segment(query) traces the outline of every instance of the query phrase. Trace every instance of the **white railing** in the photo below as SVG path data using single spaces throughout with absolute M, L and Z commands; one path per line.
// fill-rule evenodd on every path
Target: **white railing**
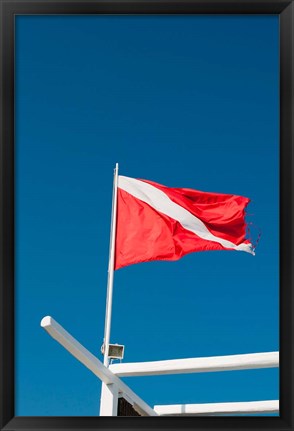
M 221 403 L 193 404 L 171 405 L 162 405 L 154 406 L 154 410 L 160 415 L 177 416 L 188 415 L 199 416 L 233 414 L 242 414 L 265 413 L 277 413 L 279 410 L 279 404 L 278 400 L 272 400 L 268 401 L 259 401 L 243 402 Z
M 264 368 L 271 368 L 279 366 L 279 352 L 268 352 L 264 353 L 258 353 L 234 355 L 210 357 L 206 357 L 183 359 L 134 363 L 122 363 L 109 365 L 110 370 L 115 374 L 122 377 L 136 376 L 159 375 L 166 374 L 216 372 L 222 371 L 242 370 Z
M 102 382 L 106 384 L 109 391 L 104 394 L 106 399 L 104 404 L 101 408 L 100 415 L 109 416 L 116 416 L 117 399 L 119 394 L 125 394 L 134 403 L 134 407 L 142 416 L 157 416 L 157 413 L 146 403 L 139 397 L 120 379 L 116 376 L 107 368 L 91 353 L 85 348 L 60 325 L 50 316 L 45 316 L 41 322 L 41 326 L 57 341 L 77 359 L 98 377 Z
M 241 402 L 225 403 L 193 404 L 167 405 L 151 407 L 137 395 L 118 377 L 155 375 L 226 371 L 279 367 L 279 352 L 254 353 L 248 354 L 208 357 L 148 362 L 111 364 L 108 368 L 74 338 L 50 316 L 45 316 L 41 322 L 41 326 L 57 341 L 77 359 L 97 376 L 102 382 L 102 386 L 100 410 L 100 416 L 117 416 L 118 397 L 122 396 L 130 402 L 138 413 L 143 416 L 182 415 L 207 415 L 266 413 L 277 413 L 279 409 L 279 400 Z

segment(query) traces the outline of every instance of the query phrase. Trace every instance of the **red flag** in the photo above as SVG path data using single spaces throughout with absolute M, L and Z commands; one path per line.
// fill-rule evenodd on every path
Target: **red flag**
M 118 176 L 116 241 L 115 254 L 115 269 L 137 263 L 155 260 L 176 260 L 188 253 L 209 250 L 235 250 L 248 252 L 254 255 L 254 249 L 250 241 L 246 239 L 245 209 L 251 199 L 241 196 L 225 194 L 203 192 L 195 190 L 182 188 L 170 188 L 150 181 Z

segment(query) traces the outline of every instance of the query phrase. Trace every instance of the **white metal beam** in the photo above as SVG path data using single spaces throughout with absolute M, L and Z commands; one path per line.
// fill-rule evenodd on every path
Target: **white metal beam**
M 106 384 L 102 382 L 101 391 L 100 415 L 101 416 L 117 416 L 118 404 L 118 396 L 119 393 L 117 385 L 111 384 L 106 385 Z
M 160 415 L 177 416 L 185 416 L 191 415 L 195 416 L 199 415 L 212 416 L 216 415 L 239 414 L 269 413 L 279 413 L 279 400 L 271 400 L 269 401 L 236 402 L 228 403 L 219 403 L 197 404 L 168 405 L 158 405 L 154 406 L 154 410 Z
M 117 387 L 119 391 L 126 393 L 129 398 L 134 402 L 134 409 L 144 416 L 157 416 L 157 413 L 146 403 L 139 397 L 120 379 L 107 368 L 90 352 L 84 347 L 50 316 L 45 316 L 41 322 L 41 326 L 57 341 L 77 359 L 98 377 L 103 382 L 108 385 L 112 384 Z
M 182 359 L 133 363 L 123 363 L 110 365 L 110 370 L 115 374 L 122 377 L 135 376 L 160 375 L 167 374 L 176 374 L 208 372 L 240 370 L 264 368 L 270 368 L 279 367 L 279 352 L 268 352 L 264 353 L 259 353 L 222 356 Z

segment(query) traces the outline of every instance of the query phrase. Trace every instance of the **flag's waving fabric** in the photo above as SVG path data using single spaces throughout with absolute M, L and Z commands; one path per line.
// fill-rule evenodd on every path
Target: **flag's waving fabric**
M 115 254 L 115 269 L 136 263 L 157 260 L 176 260 L 188 253 L 192 252 L 210 250 L 235 250 L 248 252 L 254 254 L 252 245 L 246 238 L 245 208 L 251 199 L 241 196 L 225 194 L 204 192 L 182 188 L 171 188 L 149 181 L 119 176 L 118 181 L 116 245 Z

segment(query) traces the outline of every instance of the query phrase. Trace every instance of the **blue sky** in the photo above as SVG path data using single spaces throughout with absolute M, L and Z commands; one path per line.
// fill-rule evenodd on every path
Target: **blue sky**
M 113 171 L 116 162 L 120 163 L 120 174 L 132 177 L 149 179 L 171 187 L 187 187 L 199 190 L 243 195 L 253 199 L 248 209 L 251 219 L 263 232 L 255 257 L 246 253 L 229 251 L 193 253 L 176 262 L 149 262 L 120 269 L 115 274 L 111 342 L 125 345 L 125 362 L 275 351 L 279 349 L 278 201 L 279 131 L 278 16 L 17 16 L 16 21 L 16 243 L 16 415 L 95 416 L 99 414 L 100 381 L 40 328 L 40 319 L 50 314 L 87 348 L 102 360 L 100 350 L 104 332 L 104 325 Z M 203 374 L 125 378 L 126 383 L 150 405 L 187 403 L 266 400 L 279 398 L 278 369 Z

